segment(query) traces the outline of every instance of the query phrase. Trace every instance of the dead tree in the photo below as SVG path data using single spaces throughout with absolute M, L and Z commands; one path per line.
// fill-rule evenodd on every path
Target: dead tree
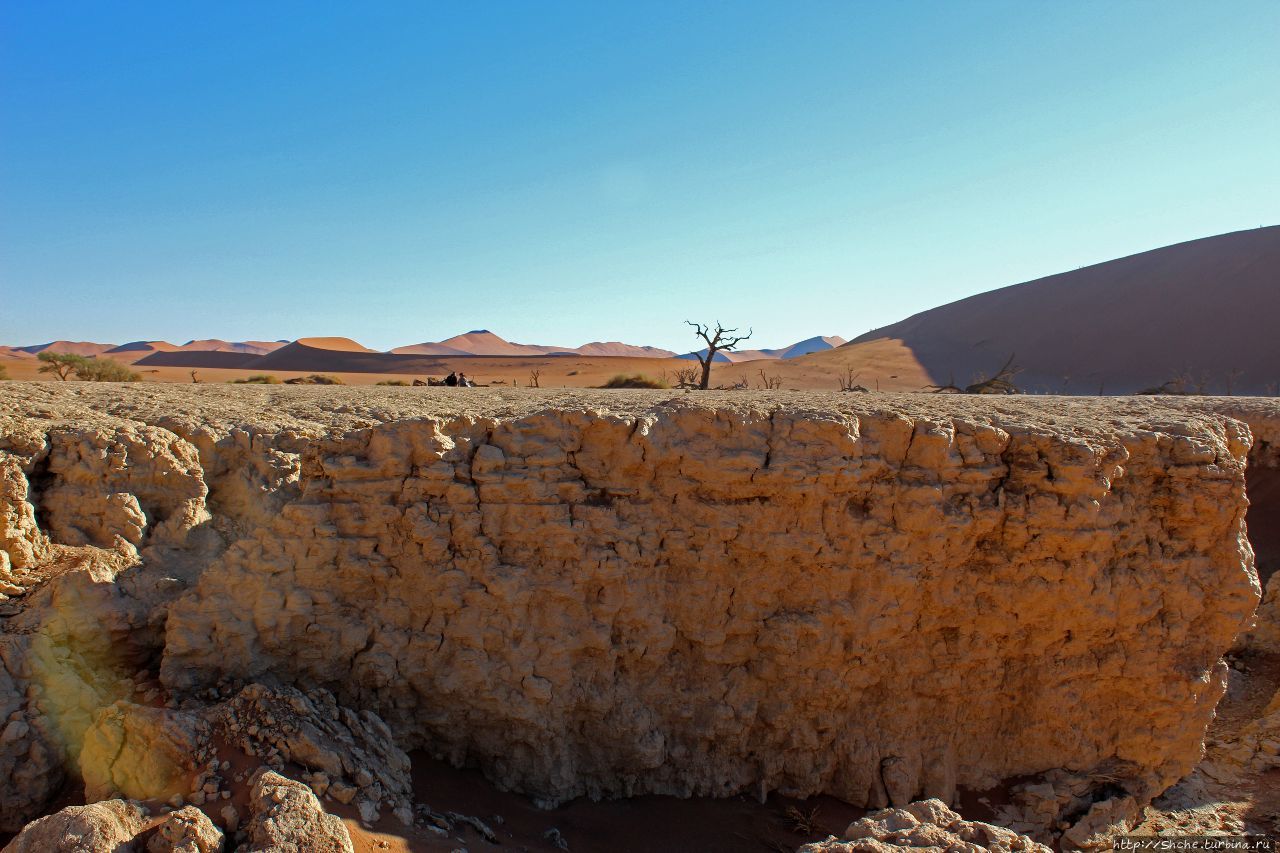
M 697 352 L 693 353 L 703 367 L 698 387 L 702 390 L 708 390 L 713 362 L 718 351 L 733 351 L 741 341 L 749 339 L 753 333 L 752 328 L 744 335 L 737 335 L 737 328 L 725 329 L 718 321 L 713 332 L 709 325 L 698 324 L 691 321 L 684 321 L 695 329 L 695 334 L 706 343 L 705 354 Z
M 536 388 L 540 388 L 540 378 L 541 370 L 530 370 L 529 387 Z
M 935 385 L 925 386 L 925 389 L 937 393 L 996 394 L 1017 394 L 1024 393 L 1013 382 L 1014 377 L 1022 370 L 1015 365 L 1015 355 L 1011 355 L 1008 360 L 992 377 L 979 379 L 962 389 L 956 385 L 953 376 L 946 385 Z
M 1015 386 L 1012 381 L 1020 370 L 1015 364 L 1015 355 L 1011 354 L 1006 362 L 994 376 L 976 381 L 964 389 L 965 393 L 976 394 L 1015 394 L 1022 393 L 1020 389 Z
M 1244 371 L 1238 368 L 1233 368 L 1226 373 L 1226 396 L 1234 396 L 1236 384 L 1244 373 Z
M 201 382 L 198 378 L 197 371 L 192 369 L 190 372 L 191 380 L 193 384 L 198 384 Z
M 860 373 L 855 373 L 852 368 L 848 368 L 844 376 L 838 378 L 839 385 L 842 392 L 869 392 L 865 386 L 855 383 Z
M 760 368 L 759 372 L 761 379 L 761 388 L 764 390 L 777 390 L 781 388 L 782 378 L 776 375 L 772 376 L 766 374 L 764 370 Z

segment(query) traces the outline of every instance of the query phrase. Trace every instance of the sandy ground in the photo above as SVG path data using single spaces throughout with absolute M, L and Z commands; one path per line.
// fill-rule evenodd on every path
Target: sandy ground
M 375 365 L 379 355 L 355 350 L 334 338 L 331 349 L 315 349 L 315 354 L 300 361 L 288 360 L 288 354 L 273 354 L 271 358 L 300 369 L 287 369 L 271 366 L 234 369 L 215 367 L 176 367 L 135 364 L 133 368 L 148 382 L 192 383 L 193 378 L 203 383 L 224 383 L 264 373 L 276 376 L 281 381 L 314 373 L 333 375 L 350 385 L 369 385 L 384 381 L 442 378 L 451 372 L 462 372 L 478 383 L 524 387 L 561 388 L 599 387 L 615 376 L 640 374 L 676 386 L 681 371 L 698 371 L 698 362 L 671 358 L 599 356 L 425 356 L 415 360 L 418 369 L 400 373 L 403 368 L 379 372 L 333 369 L 358 360 L 372 360 Z M 713 366 L 712 386 L 745 384 L 751 389 L 764 389 L 767 380 L 783 390 L 840 390 L 842 380 L 850 380 L 871 390 L 895 391 L 918 390 L 933 381 L 901 342 L 885 341 L 852 348 L 844 347 L 787 360 L 770 359 Z M 10 379 L 27 380 L 50 378 L 38 372 L 41 363 L 35 358 L 0 357 Z M 107 356 L 131 364 L 137 359 L 121 355 Z

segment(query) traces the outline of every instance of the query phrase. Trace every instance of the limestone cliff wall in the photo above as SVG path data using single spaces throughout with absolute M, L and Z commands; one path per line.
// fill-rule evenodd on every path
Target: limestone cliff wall
M 24 725 L 0 757 L 39 747 L 56 754 L 72 736 L 50 730 L 49 670 L 82 679 L 109 666 L 69 665 L 101 622 L 130 666 L 152 658 L 173 695 L 191 695 L 224 679 L 295 682 L 332 690 L 345 705 L 376 711 L 406 749 L 422 746 L 550 803 L 581 795 L 827 792 L 873 807 L 1058 769 L 1105 779 L 1141 799 L 1161 790 L 1191 768 L 1225 678 L 1219 658 L 1249 621 L 1259 594 L 1244 523 L 1249 426 L 1235 417 L 1170 401 L 985 400 L 891 395 L 481 392 L 405 389 L 94 388 L 8 383 L 0 387 L 0 538 L 22 606 L 5 623 L 10 718 Z M 121 697 L 89 677 L 62 729 Z M 106 548 L 116 562 L 47 579 L 49 565 Z M 32 636 L 52 647 L 33 674 Z

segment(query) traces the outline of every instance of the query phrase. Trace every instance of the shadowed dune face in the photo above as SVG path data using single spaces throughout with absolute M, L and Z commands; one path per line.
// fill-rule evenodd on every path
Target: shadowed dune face
M 877 341 L 896 340 L 912 352 L 936 382 L 964 385 L 995 372 L 1012 353 L 1023 370 L 1017 383 L 1026 390 L 1080 395 L 1134 393 L 1186 374 L 1190 391 L 1202 387 L 1209 393 L 1265 393 L 1272 383 L 1280 382 L 1280 335 L 1275 334 L 1275 319 L 1280 316 L 1280 225 L 1191 241 L 985 293 L 924 312 L 856 338 L 845 349 L 855 349 Z

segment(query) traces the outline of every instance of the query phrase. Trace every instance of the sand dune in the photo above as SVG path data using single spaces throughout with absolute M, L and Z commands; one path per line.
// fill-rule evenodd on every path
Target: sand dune
M 1280 336 L 1275 331 L 1280 312 L 1280 225 L 1190 241 L 988 292 L 930 310 L 861 336 L 840 349 L 853 351 L 874 342 L 898 342 L 922 364 L 934 381 L 966 384 L 995 371 L 1012 353 L 1023 370 L 1017 383 L 1026 390 L 1074 394 L 1129 394 L 1185 375 L 1190 386 L 1210 392 L 1267 393 L 1280 379 Z
M 403 355 L 432 355 L 436 356 L 445 355 L 453 356 L 470 355 L 471 353 L 439 343 L 425 342 L 418 344 L 399 347 L 390 350 L 390 354 Z
M 49 343 L 31 346 L 13 347 L 9 348 L 35 357 L 39 352 L 47 350 L 60 353 L 68 353 L 86 356 L 94 356 L 116 348 L 116 344 L 106 344 L 90 342 L 78 342 L 59 340 Z
M 816 352 L 826 351 L 845 344 L 845 339 L 838 336 L 817 336 L 796 343 L 787 347 L 768 349 L 752 349 L 718 352 L 714 360 L 719 363 L 732 364 L 763 360 L 789 359 Z M 705 354 L 706 347 L 696 351 L 682 354 L 676 357 L 697 362 L 699 354 Z
M 675 352 L 657 347 L 632 345 L 619 342 L 591 342 L 576 348 L 576 352 L 582 355 L 595 356 L 655 358 L 671 358 L 675 356 Z
M 217 339 L 192 340 L 177 349 L 186 352 L 220 352 L 243 353 L 258 355 L 264 355 L 285 345 L 288 341 L 253 341 L 233 342 Z
M 138 352 L 172 352 L 180 349 L 177 345 L 164 341 L 134 341 L 108 349 L 105 354 L 111 355 Z
M 376 351 L 366 347 L 351 339 L 343 337 L 309 337 L 296 340 L 293 344 L 321 350 L 343 352 L 353 352 L 372 353 Z M 285 345 L 278 349 L 283 349 L 290 345 Z
M 642 346 L 616 342 L 591 342 L 575 347 L 512 343 L 487 330 L 476 330 L 438 342 L 428 342 L 395 348 L 389 352 L 395 354 L 433 355 L 538 356 L 551 354 L 626 357 L 669 358 L 677 355 L 672 351 L 650 346 Z

